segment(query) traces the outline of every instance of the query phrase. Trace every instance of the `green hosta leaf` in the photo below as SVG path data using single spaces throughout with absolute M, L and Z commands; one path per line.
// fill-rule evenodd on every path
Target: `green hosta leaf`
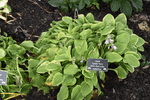
M 107 3 L 111 0 L 102 0 L 103 2 L 107 2 Z
M 127 54 L 131 54 L 134 55 L 139 61 L 141 58 L 142 57 L 138 55 L 138 53 L 132 51 L 128 51 L 124 54 L 126 55 Z
M 131 0 L 131 1 L 133 5 L 136 9 L 136 11 L 141 11 L 142 9 L 143 4 L 142 0 Z
M 10 93 L 14 93 L 19 91 L 19 86 L 17 85 L 9 85 L 9 91 Z
M 140 64 L 138 60 L 134 55 L 130 54 L 126 54 L 125 53 L 124 62 L 129 64 L 130 66 L 135 67 L 136 67 L 140 66 Z
M 61 5 L 61 8 L 60 6 L 61 11 L 67 13 L 69 9 L 68 10 L 68 5 L 66 3 L 65 5 Z
M 120 22 L 124 25 L 128 24 L 127 23 L 127 19 L 125 15 L 125 14 L 122 13 L 120 14 L 115 18 L 115 22 Z
M 65 0 L 56 0 L 58 1 L 54 0 L 51 0 L 47 2 L 49 3 L 49 4 L 55 7 L 58 7 L 62 5 L 64 1 Z
M 29 62 L 28 63 L 31 68 L 33 68 L 37 67 L 37 66 L 39 62 L 39 60 L 31 59 L 27 61 Z
M 140 36 L 137 43 L 136 42 L 136 47 L 140 47 L 141 46 L 145 43 L 144 38 L 143 40 Z
M 131 34 L 129 35 L 133 34 L 133 31 L 131 29 L 127 28 L 126 28 L 123 30 L 129 33 L 127 34 Z
M 84 23 L 83 26 L 83 30 L 91 28 L 91 26 L 94 24 L 90 23 Z
M 76 26 L 70 31 L 73 32 L 78 32 L 81 27 L 82 26 Z
M 82 74 L 86 77 L 89 78 L 93 78 L 94 77 L 94 73 L 90 71 L 86 70 L 82 70 Z
M 59 54 L 61 55 L 56 55 L 55 58 L 55 60 L 60 61 L 67 61 L 65 60 L 71 61 L 70 55 L 64 54 Z
M 123 79 L 125 79 L 127 76 L 127 74 L 125 70 L 123 70 L 125 69 L 120 66 L 119 65 L 116 69 L 112 69 L 110 70 L 114 70 L 118 76 L 118 78 Z
M 116 12 L 118 9 L 119 11 L 119 9 L 121 5 L 121 4 L 120 0 L 112 0 L 111 4 L 110 5 L 111 10 L 114 12 Z
M 68 47 L 73 45 L 74 41 L 73 39 L 69 39 L 65 42 L 65 46 Z M 68 54 L 69 54 L 69 53 L 68 52 Z
M 84 0 L 84 2 L 88 5 L 90 5 L 91 1 L 92 0 Z
M 134 34 L 133 33 L 130 37 L 130 39 L 129 44 L 132 45 L 136 45 L 138 42 L 139 38 L 140 37 Z
M 6 53 L 1 47 L 0 49 L 0 60 L 4 58 L 6 54 Z
M 77 85 L 72 89 L 71 96 L 71 100 L 83 100 L 84 98 L 81 92 L 81 85 Z
M 76 51 L 79 55 L 84 55 L 84 54 L 87 50 L 87 44 L 86 40 L 75 40 L 74 43 Z
M 79 10 L 83 9 L 85 7 L 85 3 L 84 0 L 80 0 L 79 5 Z
M 47 61 L 43 62 L 37 69 L 38 74 L 39 73 L 43 73 L 47 72 L 46 66 L 49 64 L 49 61 Z
M 66 37 L 65 33 L 64 32 L 60 32 L 57 37 L 58 40 L 62 39 L 62 38 Z
M 127 47 L 124 52 L 130 51 L 137 52 L 137 48 L 133 45 L 128 44 Z
M 95 50 L 91 50 L 88 54 L 87 59 L 90 58 L 98 58 L 99 56 L 99 50 L 96 48 L 93 49 Z
M 88 29 L 87 30 L 83 30 L 80 34 L 84 40 L 85 39 L 86 39 L 90 37 L 91 34 L 92 36 L 92 30 Z
M 83 81 L 81 84 L 81 90 L 82 94 L 84 97 L 88 95 L 89 93 L 93 91 L 93 85 L 88 84 L 87 82 Z
M 58 72 L 58 73 L 55 74 L 52 81 L 52 85 L 54 86 L 58 86 L 63 82 L 64 78 L 63 74 Z
M 62 17 L 62 21 L 68 24 L 72 23 L 72 18 L 67 16 L 63 16 L 65 17 Z
M 36 74 L 36 76 L 32 77 L 31 81 L 29 82 L 34 86 L 40 88 L 42 88 L 44 84 L 45 80 L 45 77 L 41 76 L 40 74 Z
M 110 26 L 108 25 L 113 26 L 115 25 L 115 21 L 113 16 L 111 14 L 107 14 L 103 19 L 103 21 L 105 26 Z
M 84 77 L 85 82 L 89 83 L 90 85 L 94 85 L 95 86 L 97 84 L 98 80 L 97 79 L 97 75 L 95 73 L 93 78 L 90 78 Z M 102 71 L 101 70 L 101 72 L 102 72 Z
M 92 25 L 91 28 L 93 31 L 96 31 L 103 28 L 104 27 L 104 23 L 102 22 L 98 22 L 100 23 L 94 24 Z
M 139 46 L 141 47 L 138 47 L 138 50 L 143 52 L 144 51 L 144 47 L 143 46 Z
M 91 4 L 95 5 L 98 10 L 100 10 L 99 5 L 99 3 L 97 2 L 95 2 Z
M 118 53 L 114 52 L 110 52 L 106 54 L 106 60 L 107 58 L 109 62 L 118 62 L 122 60 L 122 58 Z
M 73 48 L 72 51 L 72 55 L 75 59 L 77 61 L 81 61 L 82 59 L 80 55 L 76 52 L 75 48 Z
M 118 48 L 113 52 L 117 52 L 118 54 L 122 54 L 125 49 L 127 48 L 127 44 L 119 43 L 121 42 L 116 42 L 114 45 Z
M 133 67 L 128 64 L 124 64 L 124 65 L 132 74 L 134 71 L 134 67 Z
M 71 22 L 68 27 L 68 32 L 71 33 L 71 31 L 73 28 L 73 24 Z
M 79 14 L 78 16 L 78 20 L 82 23 L 84 24 L 85 22 L 85 18 L 83 14 Z
M 49 75 L 45 82 L 48 83 L 52 82 L 53 76 L 53 74 L 52 74 L 50 75 Z
M 32 85 L 30 84 L 25 84 L 22 86 L 21 93 L 28 94 L 30 90 L 32 87 Z
M 68 64 L 70 65 L 66 65 L 64 69 L 64 74 L 73 75 L 77 73 L 79 71 L 81 70 L 79 70 L 77 65 L 72 65 Z
M 106 26 L 102 32 L 100 33 L 103 35 L 107 35 L 107 34 L 112 32 L 115 28 L 114 26 Z
M 86 16 L 86 18 L 90 23 L 91 21 L 91 23 L 95 21 L 94 18 L 93 14 L 92 13 L 88 13 Z
M 38 91 L 42 90 L 44 95 L 49 93 L 50 91 L 50 90 L 49 86 L 45 85 L 47 86 L 43 86 L 43 87 L 38 89 L 37 91 Z
M 123 30 L 119 30 L 121 31 L 117 31 L 117 33 L 118 35 L 123 34 L 127 34 L 129 33 Z
M 51 57 L 55 56 L 58 51 L 58 48 L 54 47 L 47 49 L 46 52 L 47 53 L 49 57 Z
M 104 81 L 105 79 L 105 72 L 103 71 L 99 71 L 100 77 L 100 79 Z
M 49 71 L 53 71 L 58 69 L 62 66 L 57 63 L 59 62 L 49 62 L 46 67 L 47 70 Z
M 33 42 L 31 41 L 23 41 L 20 45 L 24 47 L 25 48 L 33 48 L 34 46 Z
M 67 99 L 69 95 L 69 91 L 67 86 L 61 86 L 60 90 L 57 95 L 57 100 L 63 100 Z
M 126 16 L 130 17 L 132 14 L 132 7 L 129 1 L 125 0 L 125 1 L 121 3 L 120 11 L 126 15 Z
M 70 55 L 71 51 L 71 46 L 67 47 L 69 48 L 63 47 L 62 47 L 55 57 L 55 60 L 60 61 L 66 61 L 64 60 L 72 61 L 71 58 L 71 53 Z
M 70 75 L 65 75 L 64 78 L 64 80 L 62 84 L 68 86 L 73 86 L 76 82 L 76 78 L 74 76 Z
M 93 91 L 90 93 L 85 97 L 84 96 L 84 100 L 90 100 L 92 95 Z
M 20 57 L 22 60 L 24 57 L 24 55 L 26 52 L 25 48 L 22 47 L 16 44 L 11 44 L 13 45 L 9 45 L 7 48 L 7 52 L 11 58 L 12 57 L 14 59 L 16 59 L 16 57 Z
M 130 39 L 130 35 L 125 33 L 121 34 L 116 37 L 117 42 L 125 44 L 128 44 Z
M 81 22 L 82 20 L 81 21 L 78 19 L 75 20 L 75 21 L 78 25 L 82 25 L 84 23 Z
M 124 29 L 124 25 L 120 22 L 116 22 L 116 30 L 119 31 Z

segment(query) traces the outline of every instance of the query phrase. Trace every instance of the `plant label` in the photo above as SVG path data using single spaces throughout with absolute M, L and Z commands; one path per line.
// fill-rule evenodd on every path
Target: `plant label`
M 7 83 L 7 71 L 0 71 L 0 85 L 6 85 Z
M 107 72 L 108 70 L 108 60 L 106 59 L 94 59 L 90 58 L 92 59 L 88 59 L 87 70 L 91 70 L 102 71 Z

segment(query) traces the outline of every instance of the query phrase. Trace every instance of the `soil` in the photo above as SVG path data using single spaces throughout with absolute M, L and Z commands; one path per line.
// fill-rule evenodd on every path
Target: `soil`
M 74 13 L 72 12 L 66 14 L 61 12 L 58 8 L 50 6 L 47 2 L 49 1 L 47 0 L 9 0 L 8 5 L 10 5 L 12 9 L 12 11 L 8 17 L 8 22 L 3 22 L 5 21 L 0 20 L 0 27 L 2 31 L 3 32 L 7 32 L 9 36 L 12 36 L 19 43 L 23 41 L 24 40 L 30 40 L 35 41 L 39 38 L 41 33 L 48 30 L 50 28 L 50 24 L 52 21 L 56 21 L 61 20 L 62 16 L 66 16 L 74 17 Z M 107 74 L 105 83 L 104 81 L 105 89 L 104 95 L 102 95 L 97 98 L 93 98 L 92 100 L 150 100 L 150 69 L 149 65 L 145 67 L 140 67 L 136 68 L 134 73 L 129 73 L 126 79 L 122 80 L 119 80 L 114 72 L 110 71 L 107 72 Z M 150 27 L 150 2 L 144 2 L 143 7 L 143 11 L 139 12 L 137 12 L 133 11 L 133 15 L 129 18 L 128 19 L 128 26 L 132 29 L 134 33 L 143 38 L 146 42 L 144 46 L 145 51 L 141 53 L 144 55 L 149 62 L 150 60 Z M 43 94 L 42 90 L 37 92 L 37 88 L 33 87 L 33 88 L 27 96 L 14 98 L 11 100 L 19 100 L 23 99 L 28 100 L 56 100 L 56 94 L 59 90 L 51 90 L 50 94 L 43 95 Z M 112 12 L 110 9 L 109 5 L 104 3 L 100 2 L 100 9 L 102 10 L 98 10 L 93 6 L 92 8 L 88 8 L 82 11 L 79 11 L 80 14 L 84 14 L 85 15 L 90 12 L 93 14 L 96 20 L 102 20 L 102 19 L 106 14 L 111 13 L 115 18 L 121 12 Z

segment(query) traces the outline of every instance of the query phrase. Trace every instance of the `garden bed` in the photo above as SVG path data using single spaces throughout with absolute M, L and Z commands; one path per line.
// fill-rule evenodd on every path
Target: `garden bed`
M 12 36 L 19 43 L 20 43 L 24 40 L 31 40 L 35 42 L 40 36 L 42 32 L 47 31 L 50 27 L 50 23 L 53 21 L 57 21 L 61 20 L 62 17 L 66 15 L 72 17 L 73 19 L 74 15 L 74 12 L 65 14 L 61 12 L 58 8 L 55 8 L 51 6 L 46 2 L 49 0 L 25 0 L 21 1 L 15 0 L 9 0 L 8 5 L 10 5 L 12 9 L 11 15 L 14 17 L 8 17 L 8 21 L 12 21 L 9 23 L 5 23 L 4 21 L 0 20 L 0 27 L 2 31 L 3 32 L 7 32 L 9 36 Z M 105 88 L 105 90 L 104 95 L 102 95 L 97 98 L 93 98 L 93 100 L 149 100 L 150 98 L 150 69 L 149 65 L 146 67 L 140 67 L 136 68 L 134 73 L 129 73 L 126 79 L 122 80 L 119 80 L 116 75 L 115 72 L 110 71 L 106 73 L 106 79 L 104 84 Z M 133 12 L 133 15 L 128 20 L 128 27 L 134 31 L 132 32 L 143 38 L 146 42 L 144 46 L 145 51 L 141 53 L 144 55 L 149 62 L 150 60 L 150 27 L 150 6 L 149 8 L 150 2 L 144 2 L 143 7 L 143 11 L 139 12 Z M 88 15 L 86 14 L 90 12 L 94 15 L 95 20 L 97 20 L 101 21 L 104 16 L 109 13 L 113 15 L 114 17 L 118 16 L 121 12 L 112 12 L 107 4 L 100 2 L 100 9 L 102 10 L 98 10 L 94 7 L 86 9 L 82 11 L 79 11 L 79 15 L 80 14 Z M 40 100 L 56 100 L 56 95 L 58 91 L 56 90 L 51 90 L 50 94 L 43 95 L 43 91 L 41 91 L 37 92 L 37 88 L 34 87 L 27 95 L 28 96 L 18 97 L 11 100 L 18 100 L 22 99 L 29 100 L 35 100 L 33 99 Z M 25 37 L 24 34 L 27 34 L 26 33 L 30 35 L 29 37 Z M 18 27 L 23 29 L 19 31 Z

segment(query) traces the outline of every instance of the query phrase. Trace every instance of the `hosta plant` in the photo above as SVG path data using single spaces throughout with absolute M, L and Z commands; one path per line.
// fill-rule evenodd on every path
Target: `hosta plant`
M 142 0 L 50 0 L 49 3 L 51 5 L 54 7 L 60 7 L 61 11 L 66 12 L 70 11 L 69 10 L 69 7 L 73 12 L 75 9 L 79 9 L 79 10 L 90 7 L 93 5 L 94 5 L 99 9 L 100 9 L 99 6 L 100 5 L 102 4 L 99 4 L 99 1 L 102 1 L 107 3 L 110 4 L 110 7 L 113 12 L 115 12 L 119 10 L 120 8 L 120 12 L 124 13 L 127 17 L 130 17 L 132 14 L 132 10 L 135 9 L 136 11 L 140 11 L 144 9 L 142 9 L 143 4 Z
M 99 4 L 98 1 L 100 0 L 52 0 L 48 1 L 49 4 L 54 7 L 60 7 L 61 11 L 66 12 L 68 12 L 70 8 L 72 11 L 75 11 L 75 9 L 79 9 L 79 10 L 90 7 L 93 5 L 94 5 L 98 8 L 96 9 L 101 9 L 99 8 Z
M 136 11 L 142 11 L 143 10 L 142 5 L 143 7 L 143 1 L 141 0 L 103 0 L 101 1 L 106 2 L 110 4 L 110 7 L 113 12 L 115 12 L 119 10 L 120 8 L 120 11 L 126 15 L 126 16 L 130 17 L 132 14 L 133 7 Z
M 108 59 L 110 65 L 112 64 L 116 67 L 114 68 L 109 67 L 109 70 L 115 71 L 118 76 L 118 78 L 123 79 L 127 76 L 129 71 L 134 73 L 134 68 L 139 66 L 140 64 L 139 60 L 142 58 L 140 52 L 145 50 L 142 45 L 146 42 L 142 38 L 133 33 L 131 29 L 128 28 L 127 23 L 127 18 L 123 13 L 119 15 L 115 18 L 110 14 L 108 14 L 104 17 L 102 21 L 98 21 L 94 20 L 94 16 L 90 13 L 86 15 L 86 17 L 82 14 L 78 15 L 78 19 L 73 19 L 67 16 L 64 16 L 61 21 L 55 22 L 50 23 L 52 27 L 47 32 L 43 32 L 40 38 L 35 45 L 29 46 L 31 41 L 24 41 L 21 45 L 29 50 L 34 53 L 36 53 L 36 57 L 29 59 L 29 74 L 32 78 L 31 83 L 35 86 L 42 88 L 46 91 L 48 91 L 46 85 L 56 87 L 60 87 L 60 90 L 57 95 L 57 100 L 89 100 L 94 88 L 98 88 L 98 95 L 103 94 L 98 84 L 98 80 L 96 75 L 96 71 L 91 71 L 87 70 L 87 61 L 89 58 Z M 104 80 L 105 78 L 105 73 L 102 71 L 100 71 L 101 79 Z
M 24 55 L 26 52 L 25 48 L 21 46 L 18 45 L 16 41 L 11 38 L 13 37 L 9 37 L 8 38 L 7 33 L 2 34 L 4 35 L 0 35 L 0 70 L 3 71 L 7 71 L 7 85 L 0 85 L 0 94 L 1 94 L 3 99 L 5 100 L 13 98 L 20 95 L 24 95 L 27 94 L 32 87 L 31 84 L 28 83 L 26 79 L 28 75 L 27 76 L 26 70 L 24 70 L 18 66 L 24 65 L 25 67 L 25 63 L 24 63 L 26 59 L 24 56 Z

